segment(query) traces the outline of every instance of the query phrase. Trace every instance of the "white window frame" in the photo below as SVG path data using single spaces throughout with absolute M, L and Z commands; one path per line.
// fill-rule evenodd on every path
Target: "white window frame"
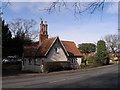
M 34 62 L 34 65 L 40 65 L 40 59 L 38 58 L 36 58 Z
M 76 64 L 76 59 L 74 58 L 70 58 L 71 65 L 72 64 Z
M 59 53 L 59 48 L 57 47 L 55 47 L 55 51 L 58 55 Z

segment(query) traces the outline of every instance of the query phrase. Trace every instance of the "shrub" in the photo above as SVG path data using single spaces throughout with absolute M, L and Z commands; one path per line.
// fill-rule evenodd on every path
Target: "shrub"
M 97 43 L 97 54 L 96 54 L 98 58 L 97 59 L 102 62 L 100 63 L 103 65 L 109 64 L 109 58 L 107 50 L 105 41 L 101 40 L 100 39 Z
M 100 61 L 98 56 L 96 55 L 92 56 L 89 56 L 88 59 L 88 64 L 94 66 L 98 66 L 102 65 L 101 61 Z
M 57 71 L 70 69 L 70 62 L 68 61 L 48 61 L 50 62 L 45 62 L 43 63 L 44 67 L 44 71 L 47 72 Z
M 96 59 L 95 56 L 89 56 L 88 59 L 88 65 L 90 63 L 94 63 L 95 59 Z
M 22 70 L 22 62 L 20 61 L 16 61 L 18 62 L 12 62 L 2 63 L 2 70 L 9 70 L 7 71 L 12 70 Z

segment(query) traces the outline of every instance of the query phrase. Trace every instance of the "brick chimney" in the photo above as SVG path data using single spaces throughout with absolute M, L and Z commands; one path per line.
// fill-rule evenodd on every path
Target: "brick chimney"
M 48 39 L 48 35 L 47 30 L 48 25 L 46 24 L 46 20 L 44 23 L 41 19 L 40 30 L 39 43 L 40 45 L 44 40 Z

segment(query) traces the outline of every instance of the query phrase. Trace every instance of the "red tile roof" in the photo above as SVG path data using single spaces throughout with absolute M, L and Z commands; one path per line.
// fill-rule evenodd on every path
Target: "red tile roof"
M 120 57 L 120 53 L 117 53 L 116 56 L 119 57 Z
M 92 52 L 87 55 L 94 56 L 95 54 L 95 52 Z
M 24 46 L 24 56 L 26 57 L 30 57 L 34 56 L 39 57 L 47 55 L 46 54 L 49 50 L 52 45 L 57 38 L 58 37 L 52 37 L 54 38 L 50 38 L 42 42 L 43 43 L 39 46 L 38 47 L 39 42 L 36 42 L 31 45 L 27 46 Z M 78 49 L 77 48 L 74 42 L 66 41 L 62 41 L 60 42 L 64 45 L 63 46 L 69 55 L 70 56 L 82 56 L 82 55 Z
M 34 56 L 36 51 L 38 47 L 38 45 L 35 45 L 31 44 L 33 45 L 28 45 L 24 46 L 24 56 L 29 57 L 33 57 Z
M 52 44 L 56 39 L 58 37 L 52 37 L 54 38 L 50 38 L 44 41 L 43 41 L 38 50 L 36 54 L 36 56 L 45 56 L 46 53 L 49 49 Z
M 38 45 L 39 43 L 39 41 L 35 42 L 32 42 L 32 45 Z
M 80 52 L 77 48 L 74 42 L 66 41 L 61 41 L 63 44 L 69 55 L 70 56 L 83 56 L 81 52 L 80 54 Z

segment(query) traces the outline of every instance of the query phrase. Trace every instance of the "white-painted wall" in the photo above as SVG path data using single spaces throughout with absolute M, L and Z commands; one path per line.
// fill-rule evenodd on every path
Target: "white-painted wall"
M 66 54 L 65 56 L 65 52 L 64 52 L 60 43 L 58 39 L 51 49 L 47 57 L 47 61 L 67 61 L 68 60 Z M 58 48 L 58 52 L 57 54 L 55 48 Z
M 81 57 L 78 57 L 77 60 L 78 65 L 81 65 L 82 59 Z
M 71 68 L 79 68 L 81 64 L 82 60 L 82 57 L 69 57 L 69 59 L 71 63 Z
M 29 61 L 27 58 L 26 61 L 25 60 L 24 65 L 22 65 L 22 70 L 29 70 L 35 72 L 41 72 L 42 61 L 68 61 L 68 59 L 61 45 L 58 39 L 57 39 L 56 43 L 53 45 L 50 51 L 47 56 L 47 58 L 38 58 L 40 61 L 40 65 L 35 65 L 34 63 L 34 59 L 32 59 L 32 63 L 30 66 Z M 75 64 L 71 64 L 72 67 L 76 67 L 75 68 L 80 66 L 82 59 L 81 57 L 73 57 L 75 60 Z M 58 48 L 58 54 L 55 49 L 55 48 Z M 71 58 L 70 58 L 69 59 L 73 59 Z
M 42 60 L 46 60 L 43 58 L 38 58 L 40 61 L 40 65 L 36 65 L 34 64 L 34 60 L 33 58 L 31 64 L 29 64 L 29 60 L 27 58 L 24 62 L 24 65 L 22 65 L 22 69 L 23 71 L 27 70 L 35 72 L 41 72 L 41 68 L 40 70 L 42 64 Z

